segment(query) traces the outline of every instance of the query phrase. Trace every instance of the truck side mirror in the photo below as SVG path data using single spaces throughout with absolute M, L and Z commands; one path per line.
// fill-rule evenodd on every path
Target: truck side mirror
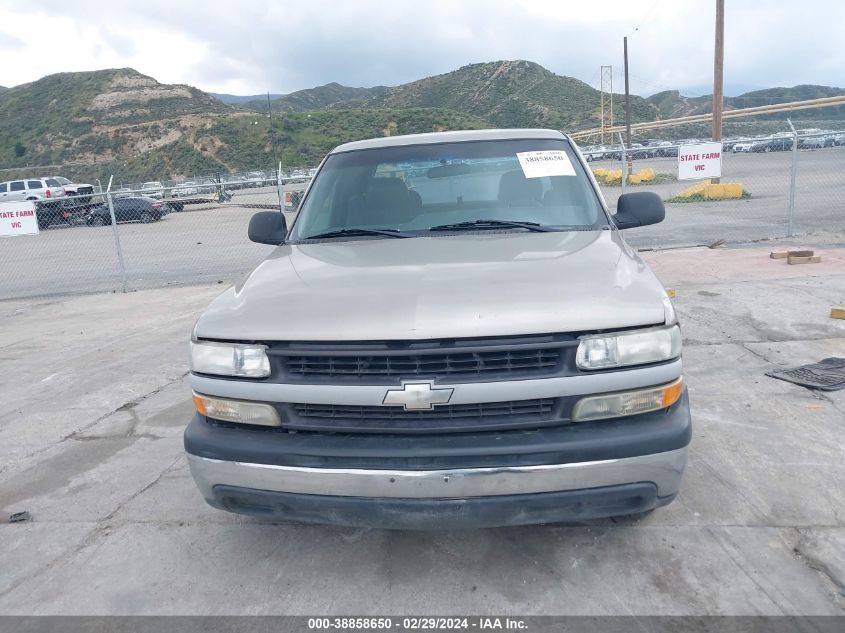
M 665 219 L 665 207 L 661 198 L 653 192 L 638 192 L 624 194 L 619 197 L 617 204 L 617 210 L 613 217 L 614 222 L 620 230 L 659 223 Z
M 248 234 L 250 240 L 257 243 L 273 245 L 279 245 L 285 242 L 287 234 L 287 229 L 285 217 L 283 213 L 279 211 L 263 211 L 254 214 L 249 221 Z

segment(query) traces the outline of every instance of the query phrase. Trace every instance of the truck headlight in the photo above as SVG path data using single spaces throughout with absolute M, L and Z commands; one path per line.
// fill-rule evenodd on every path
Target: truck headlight
M 678 325 L 651 328 L 596 335 L 584 336 L 580 340 L 576 356 L 576 363 L 579 368 L 585 370 L 594 370 L 644 364 L 665 361 L 678 357 L 681 352 L 681 337 Z
M 679 400 L 683 391 L 683 379 L 679 378 L 671 383 L 657 387 L 587 397 L 578 401 L 573 408 L 572 419 L 575 422 L 622 417 L 655 411 L 667 408 Z
M 249 378 L 262 378 L 270 375 L 270 363 L 265 351 L 267 346 L 200 341 L 190 341 L 190 368 L 192 372 L 219 375 Z
M 194 393 L 193 398 L 196 409 L 203 416 L 214 419 L 243 424 L 277 427 L 281 426 L 281 421 L 278 413 L 275 408 L 267 404 L 236 400 L 225 399 Z

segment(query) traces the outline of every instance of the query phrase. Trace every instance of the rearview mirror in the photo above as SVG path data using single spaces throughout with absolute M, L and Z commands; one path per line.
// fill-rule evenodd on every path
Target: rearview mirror
M 665 219 L 665 207 L 661 198 L 653 192 L 637 192 L 620 195 L 617 204 L 617 210 L 613 217 L 614 222 L 620 230 L 659 223 Z
M 436 166 L 427 170 L 427 178 L 438 178 L 452 177 L 469 174 L 473 171 L 470 165 L 462 163 L 455 163 L 453 164 L 449 164 Z
M 279 245 L 285 242 L 287 232 L 286 221 L 283 213 L 279 211 L 263 211 L 254 214 L 249 221 L 248 234 L 250 240 L 257 243 L 273 245 Z

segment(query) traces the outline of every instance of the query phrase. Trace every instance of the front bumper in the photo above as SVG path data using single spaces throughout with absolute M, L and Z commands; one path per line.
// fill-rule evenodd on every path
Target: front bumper
M 677 493 L 686 462 L 691 430 L 687 393 L 669 410 L 603 422 L 573 424 L 556 429 L 430 437 L 370 437 L 277 432 L 216 427 L 197 415 L 185 432 L 185 443 L 190 469 L 203 496 L 211 505 L 228 511 L 303 522 L 394 528 L 479 527 L 557 522 L 645 512 L 670 502 Z
M 508 526 L 582 520 L 644 512 L 669 503 L 676 496 L 687 458 L 687 448 L 634 458 L 547 466 L 429 471 L 347 470 L 305 469 L 219 461 L 188 455 L 189 464 L 196 483 L 210 505 L 232 512 L 300 522 L 399 529 L 468 528 Z

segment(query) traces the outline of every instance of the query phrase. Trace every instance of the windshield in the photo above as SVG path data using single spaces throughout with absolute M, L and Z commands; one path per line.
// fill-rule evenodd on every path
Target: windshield
M 63 177 L 57 177 L 53 180 L 58 181 L 63 187 L 63 185 L 72 184 L 72 181 L 69 180 Z
M 352 233 L 348 229 L 393 230 L 412 235 L 431 235 L 432 227 L 439 231 L 458 224 L 453 230 L 525 230 L 524 226 L 505 226 L 509 223 L 533 224 L 560 230 L 597 229 L 608 225 L 597 195 L 568 142 L 554 139 L 521 139 L 442 143 L 359 150 L 331 155 L 320 171 L 300 211 L 291 236 L 291 240 L 301 240 L 345 230 L 345 239 L 373 239 L 363 231 Z

